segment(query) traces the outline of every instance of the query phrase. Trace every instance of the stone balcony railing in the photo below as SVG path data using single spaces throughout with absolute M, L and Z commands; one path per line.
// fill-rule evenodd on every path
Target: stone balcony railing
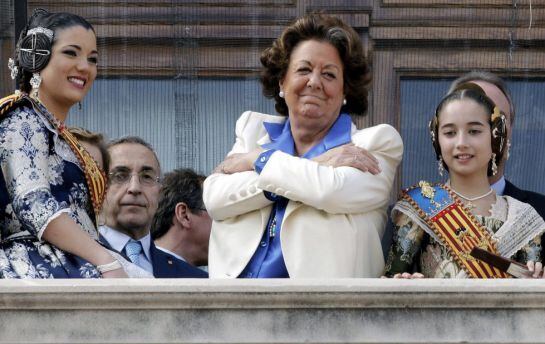
M 0 343 L 513 343 L 545 342 L 545 281 L 539 280 L 424 280 L 345 279 L 341 280 L 62 280 L 0 281 Z

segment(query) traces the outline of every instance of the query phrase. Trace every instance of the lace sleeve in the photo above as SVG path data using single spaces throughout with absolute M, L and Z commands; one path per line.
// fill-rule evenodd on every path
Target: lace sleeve
M 512 259 L 513 259 L 520 263 L 525 264 L 529 261 L 541 262 L 541 238 L 542 237 L 538 236 L 533 239 L 529 241 L 526 245 L 516 252 Z

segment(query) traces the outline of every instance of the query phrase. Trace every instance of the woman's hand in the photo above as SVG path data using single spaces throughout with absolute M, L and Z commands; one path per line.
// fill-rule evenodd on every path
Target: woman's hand
M 128 278 L 128 276 L 123 269 L 124 268 L 120 268 L 118 269 L 102 273 L 102 277 L 105 278 Z
M 247 153 L 238 153 L 232 154 L 228 156 L 214 169 L 213 173 L 233 174 L 234 173 L 254 170 L 254 165 L 255 161 L 264 150 L 259 147 Z
M 356 168 L 363 172 L 368 172 L 374 175 L 379 174 L 381 171 L 378 160 L 373 155 L 363 148 L 358 147 L 351 143 L 344 145 L 332 149 L 319 156 L 312 159 L 314 161 L 318 162 L 320 165 L 336 167 L 345 166 Z
M 419 279 L 424 278 L 424 275 L 420 273 L 417 272 L 412 274 L 407 272 L 402 272 L 404 273 L 398 273 L 392 276 L 394 277 L 391 278 L 398 279 Z
M 527 266 L 530 272 L 533 273 L 527 278 L 545 278 L 545 274 L 543 274 L 543 267 L 541 262 L 527 261 Z

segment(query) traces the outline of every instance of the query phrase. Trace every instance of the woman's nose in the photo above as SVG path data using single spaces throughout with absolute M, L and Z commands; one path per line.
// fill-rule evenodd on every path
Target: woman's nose
M 313 88 L 321 88 L 321 81 L 320 76 L 318 72 L 313 72 L 308 75 L 308 77 L 307 86 Z

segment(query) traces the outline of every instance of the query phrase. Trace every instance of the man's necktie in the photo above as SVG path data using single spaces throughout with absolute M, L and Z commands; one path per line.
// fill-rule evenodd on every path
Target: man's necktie
M 130 239 L 128 243 L 126 244 L 125 249 L 126 254 L 128 257 L 134 264 L 139 265 L 139 257 L 142 250 L 143 249 L 141 244 L 140 241 L 135 241 L 137 240 Z

